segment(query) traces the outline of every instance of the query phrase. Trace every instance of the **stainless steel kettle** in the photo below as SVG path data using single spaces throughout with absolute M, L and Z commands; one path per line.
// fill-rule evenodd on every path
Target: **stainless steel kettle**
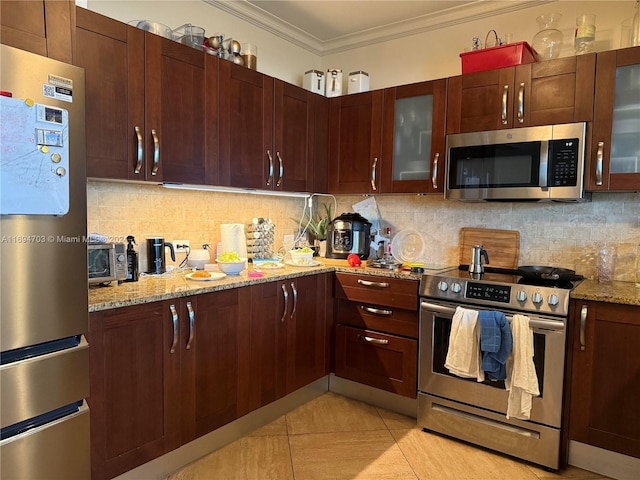
M 482 245 L 473 245 L 472 248 L 470 265 L 469 266 L 469 273 L 478 275 L 484 273 L 484 267 L 482 261 L 483 257 L 486 263 L 490 263 L 487 251 L 483 247 Z

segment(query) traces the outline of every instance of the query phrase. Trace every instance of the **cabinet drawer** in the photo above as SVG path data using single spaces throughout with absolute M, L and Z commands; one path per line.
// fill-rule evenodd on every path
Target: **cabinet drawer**
M 411 310 L 406 310 L 393 307 L 380 306 L 377 304 L 372 304 L 365 302 L 354 302 L 342 299 L 337 299 L 335 306 L 335 314 L 336 322 L 342 324 L 346 324 L 363 328 L 414 338 L 418 338 L 418 320 L 419 316 L 418 312 Z
M 416 398 L 417 390 L 417 341 L 364 329 L 354 328 L 338 324 L 336 328 L 335 365 L 335 375 L 411 398 Z
M 337 280 L 336 285 L 335 297 L 360 302 L 365 302 L 370 304 L 387 306 L 417 311 L 418 307 L 418 281 L 366 275 L 361 275 L 336 273 Z

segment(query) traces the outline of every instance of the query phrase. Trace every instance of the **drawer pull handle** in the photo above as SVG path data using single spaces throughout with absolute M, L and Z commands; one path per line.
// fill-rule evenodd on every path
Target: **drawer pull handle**
M 360 308 L 364 311 L 368 313 L 370 313 L 378 315 L 389 316 L 393 315 L 393 311 L 392 310 L 380 309 L 372 307 L 361 305 Z
M 391 285 L 390 284 L 386 282 L 374 282 L 366 280 L 361 279 L 357 279 L 357 283 L 364 286 L 369 286 L 383 288 L 387 288 Z
M 357 336 L 362 339 L 368 343 L 380 345 L 387 345 L 390 341 L 386 339 L 380 339 L 372 337 L 360 335 Z

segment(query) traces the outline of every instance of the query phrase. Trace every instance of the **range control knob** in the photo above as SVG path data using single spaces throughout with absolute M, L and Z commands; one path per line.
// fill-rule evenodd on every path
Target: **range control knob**
M 446 292 L 448 289 L 448 284 L 444 281 L 440 281 L 438 284 L 438 289 L 443 292 Z
M 451 284 L 451 289 L 453 293 L 460 293 L 461 291 L 461 286 L 459 283 L 455 282 Z
M 525 291 L 521 290 L 519 291 L 518 291 L 516 295 L 516 299 L 520 302 L 525 302 L 527 298 L 527 295 Z
M 554 306 L 558 305 L 559 301 L 559 299 L 557 295 L 556 294 L 552 294 L 548 297 L 547 301 L 550 306 Z
M 117 259 L 119 262 L 123 262 L 125 260 L 125 256 L 123 254 L 119 254 L 117 257 Z
M 541 304 L 543 299 L 541 293 L 539 292 L 535 292 L 532 297 L 532 302 L 535 304 Z

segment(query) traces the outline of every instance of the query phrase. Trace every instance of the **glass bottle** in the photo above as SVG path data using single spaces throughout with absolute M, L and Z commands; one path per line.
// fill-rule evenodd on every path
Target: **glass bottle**
M 635 10 L 632 22 L 631 29 L 631 46 L 640 46 L 640 0 L 636 0 L 635 6 Z
M 595 20 L 595 15 L 591 14 L 584 14 L 576 17 L 576 24 L 574 44 L 576 56 L 577 55 L 594 52 L 595 33 L 596 31 Z
M 558 58 L 563 40 L 563 35 L 561 31 L 556 28 L 562 16 L 558 13 L 542 14 L 536 18 L 540 30 L 536 34 L 532 40 L 532 48 L 536 51 L 539 60 L 546 60 Z

